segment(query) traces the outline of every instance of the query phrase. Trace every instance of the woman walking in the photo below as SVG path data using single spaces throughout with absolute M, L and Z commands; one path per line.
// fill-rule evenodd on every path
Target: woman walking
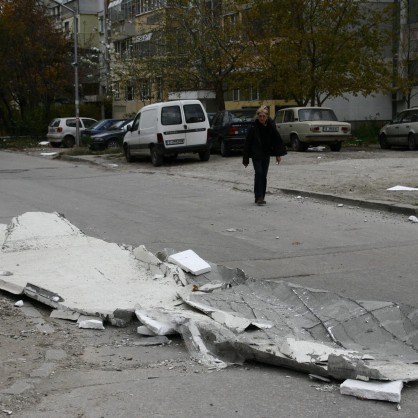
M 266 205 L 265 197 L 267 185 L 267 177 L 270 160 L 270 156 L 274 156 L 278 165 L 281 160 L 281 156 L 288 154 L 273 120 L 269 116 L 269 111 L 267 106 L 262 106 L 256 112 L 257 118 L 252 126 L 249 130 L 244 144 L 243 159 L 243 165 L 247 168 L 251 157 L 255 173 L 254 178 L 254 191 L 255 203 L 259 205 Z

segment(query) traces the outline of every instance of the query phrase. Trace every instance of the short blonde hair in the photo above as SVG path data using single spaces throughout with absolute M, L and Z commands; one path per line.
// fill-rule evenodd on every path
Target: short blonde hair
M 257 109 L 256 113 L 257 117 L 260 113 L 265 113 L 268 117 L 269 115 L 269 110 L 267 106 L 263 105 L 261 106 Z

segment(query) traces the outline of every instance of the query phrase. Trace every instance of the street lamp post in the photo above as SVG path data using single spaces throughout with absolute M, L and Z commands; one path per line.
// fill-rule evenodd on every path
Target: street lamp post
M 77 19 L 77 15 L 76 11 L 65 5 L 61 3 L 57 0 L 52 0 L 53 2 L 70 11 L 73 15 L 73 29 L 74 51 L 74 61 L 72 64 L 74 68 L 75 97 L 75 105 L 76 127 L 76 134 L 75 143 L 77 147 L 80 145 L 80 132 L 79 109 L 79 93 L 78 70 L 78 34 Z

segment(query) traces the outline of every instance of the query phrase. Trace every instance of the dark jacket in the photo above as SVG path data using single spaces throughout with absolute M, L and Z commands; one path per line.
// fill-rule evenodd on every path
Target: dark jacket
M 271 156 L 282 156 L 287 154 L 286 147 L 285 147 L 273 120 L 268 118 L 266 126 L 263 126 L 257 119 L 249 130 L 245 140 L 243 152 L 243 164 L 248 165 L 250 157 L 254 160 L 261 159 Z

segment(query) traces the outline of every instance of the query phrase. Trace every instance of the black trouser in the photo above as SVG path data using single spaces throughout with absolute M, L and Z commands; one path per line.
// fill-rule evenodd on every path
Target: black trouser
M 266 157 L 262 159 L 252 159 L 252 161 L 255 173 L 254 178 L 254 192 L 255 200 L 260 199 L 264 199 L 266 193 L 267 183 L 267 175 L 270 161 L 270 157 Z

